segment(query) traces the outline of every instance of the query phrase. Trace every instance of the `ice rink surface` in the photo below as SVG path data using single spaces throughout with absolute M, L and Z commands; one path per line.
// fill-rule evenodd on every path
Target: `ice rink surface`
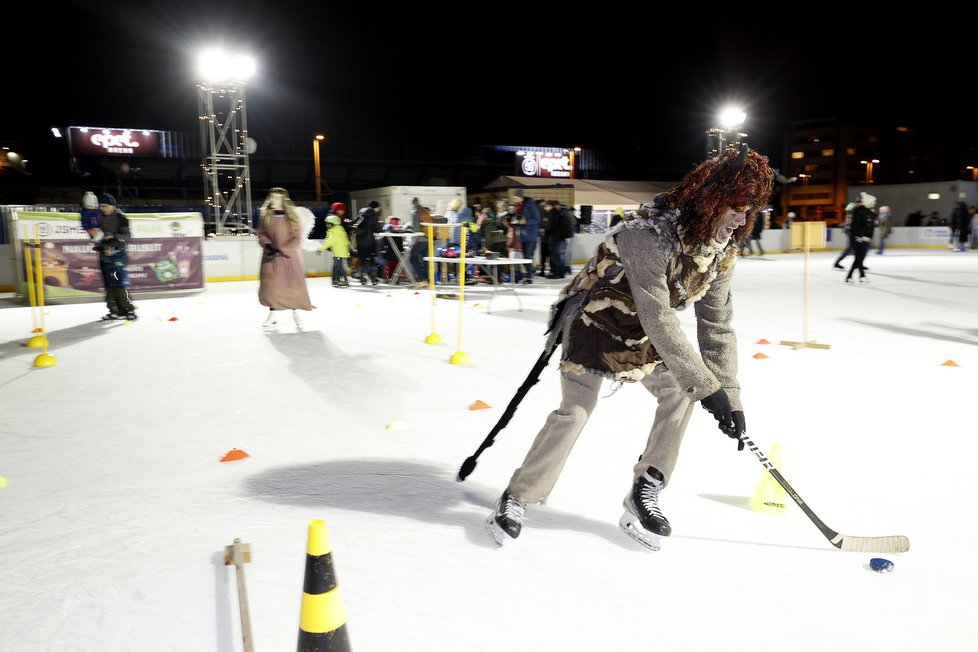
M 641 386 L 629 385 L 600 401 L 547 504 L 529 507 L 521 539 L 498 550 L 482 524 L 547 415 L 560 401 L 555 359 L 466 481 L 456 482 L 457 469 L 487 435 L 541 351 L 546 318 L 561 281 L 539 281 L 513 295 L 498 294 L 488 313 L 489 290 L 467 288 L 463 303 L 403 287 L 331 289 L 328 277 L 307 280 L 315 309 L 299 330 L 290 321 L 266 333 L 255 281 L 212 284 L 199 293 L 171 298 L 135 298 L 140 318 L 136 323 L 99 323 L 100 303 L 48 305 L 43 312 L 55 367 L 32 366 L 40 350 L 24 347 L 32 327 L 32 309 L 9 298 L 0 304 L 0 387 L 0 649 L 4 652 L 228 652 L 242 650 L 235 574 L 222 555 L 236 537 L 251 545 L 253 559 L 246 569 L 256 651 L 296 649 L 309 521 L 326 521 L 352 649 L 357 652 L 610 651 L 638 649 L 735 652 L 855 650 L 973 652 L 978 644 L 978 563 L 971 544 L 978 536 L 974 499 L 978 386 L 978 252 L 891 250 L 867 258 L 871 283 L 847 287 L 829 252 L 809 256 L 807 312 L 803 299 L 805 256 L 797 254 L 740 259 L 733 284 L 741 382 L 749 434 L 764 452 L 779 446 L 783 474 L 820 518 L 836 531 L 857 536 L 908 535 L 911 551 L 889 556 L 835 550 L 793 502 L 780 514 L 758 513 L 747 506 L 765 472 L 757 459 L 720 433 L 706 411 L 696 408 L 663 507 L 675 530 L 658 553 L 646 552 L 616 526 L 634 461 L 644 447 L 655 404 Z M 875 573 L 868 565 L 878 555 L 895 562 L 893 573 Z M 802 340 L 831 346 L 796 350 L 778 342 Z M 218 461 L 234 447 L 251 457 L 225 464 Z M 457 349 L 470 355 L 467 367 L 448 363 Z M 680 314 L 688 335 L 694 337 L 692 309 Z M 431 331 L 444 337 L 442 346 L 423 343 Z M 490 409 L 467 409 L 479 399 Z

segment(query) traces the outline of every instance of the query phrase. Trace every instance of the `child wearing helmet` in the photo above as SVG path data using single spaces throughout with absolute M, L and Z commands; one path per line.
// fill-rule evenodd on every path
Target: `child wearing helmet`
M 342 203 L 336 202 L 331 207 L 335 214 L 328 215 L 325 220 L 327 228 L 327 232 L 318 254 L 330 249 L 333 257 L 332 278 L 332 287 L 349 287 L 345 265 L 350 256 L 350 241 L 345 229 L 342 224 L 341 215 L 345 211 L 345 207 L 337 209 L 337 206 L 343 207 Z

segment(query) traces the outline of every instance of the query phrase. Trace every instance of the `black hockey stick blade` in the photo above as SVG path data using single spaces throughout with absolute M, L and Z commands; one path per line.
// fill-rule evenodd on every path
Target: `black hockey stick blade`
M 881 553 L 896 553 L 908 551 L 910 546 L 908 537 L 901 535 L 894 535 L 878 537 L 860 537 L 841 534 L 833 530 L 823 523 L 751 439 L 744 433 L 740 438 L 768 471 L 822 533 L 836 548 L 846 551 Z

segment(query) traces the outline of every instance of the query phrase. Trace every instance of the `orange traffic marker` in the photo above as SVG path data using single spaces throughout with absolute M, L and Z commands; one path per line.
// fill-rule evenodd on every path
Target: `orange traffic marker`
M 955 361 L 949 359 L 949 360 L 945 361 L 941 366 L 951 366 L 956 367 L 961 366 L 954 362 Z
M 761 338 L 755 343 L 758 344 L 769 344 L 771 343 L 767 340 L 763 338 Z
M 753 358 L 758 359 L 763 359 L 768 358 L 768 356 L 762 353 L 758 353 L 754 355 Z
M 250 457 L 250 455 L 244 451 L 239 449 L 233 448 L 225 454 L 225 456 L 219 462 L 225 462 L 238 460 Z
M 171 322 L 178 321 L 178 318 L 176 317 L 172 317 L 167 320 Z
M 492 407 L 484 402 L 480 400 L 476 400 L 476 401 L 467 407 L 470 410 L 487 409 Z

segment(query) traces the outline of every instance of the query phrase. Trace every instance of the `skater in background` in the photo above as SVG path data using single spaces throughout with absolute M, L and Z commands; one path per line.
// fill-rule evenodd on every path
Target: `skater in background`
M 855 269 L 860 273 L 859 283 L 869 282 L 865 275 L 866 269 L 863 263 L 870 247 L 877 217 L 871 209 L 875 206 L 876 197 L 861 191 L 859 200 L 852 211 L 852 216 L 849 231 L 850 248 L 854 256 L 854 260 L 845 279 L 845 283 L 853 283 L 852 279 Z
M 270 327 L 276 324 L 282 310 L 291 310 L 296 326 L 302 326 L 299 310 L 309 311 L 313 308 L 309 297 L 301 254 L 302 243 L 307 235 L 307 226 L 303 222 L 286 189 L 274 186 L 270 191 L 261 208 L 258 230 L 258 242 L 262 249 L 258 295 L 260 304 L 270 309 L 263 326 Z
M 350 257 L 350 242 L 342 223 L 341 216 L 337 214 L 331 214 L 326 217 L 327 232 L 319 251 L 321 253 L 328 250 L 332 251 L 332 287 L 349 287 L 345 266 Z M 339 203 L 333 203 L 334 207 Z
M 359 264 L 359 278 L 361 285 L 366 285 L 368 280 L 375 286 L 378 284 L 378 266 L 375 259 L 378 249 L 377 239 L 374 235 L 382 231 L 378 215 L 380 204 L 376 201 L 371 201 L 368 206 L 361 209 L 358 213 L 357 217 L 352 226 L 354 235 L 355 248 Z
M 849 203 L 845 206 L 844 213 L 843 233 L 846 238 L 846 247 L 835 260 L 833 266 L 834 269 L 845 269 L 841 263 L 845 258 L 854 253 L 851 245 L 851 241 L 849 237 L 853 211 L 857 205 L 861 205 L 861 199 L 858 198 L 854 201 Z
M 770 219 L 771 209 L 768 208 L 761 211 L 754 222 L 754 225 L 747 240 L 748 248 L 748 254 L 753 254 L 753 245 L 756 244 L 758 251 L 757 255 L 764 256 L 765 253 L 761 241 L 763 232 L 767 227 L 767 223 Z
M 629 536 L 650 549 L 658 549 L 660 537 L 671 534 L 671 526 L 659 507 L 659 493 L 669 483 L 693 406 L 697 401 L 715 417 L 722 432 L 744 446 L 745 421 L 737 376 L 737 345 L 732 325 L 731 277 L 737 258 L 737 243 L 750 231 L 759 209 L 767 206 L 775 176 L 766 158 L 742 145 L 698 165 L 679 184 L 636 211 L 627 212 L 620 227 L 610 232 L 587 264 L 562 291 L 552 308 L 546 354 L 561 342 L 561 404 L 548 417 L 485 524 L 497 545 L 519 537 L 526 505 L 543 502 L 551 492 L 578 437 L 596 405 L 604 378 L 616 384 L 639 381 L 659 402 L 645 449 L 632 468 L 620 526 Z M 697 326 L 698 351 L 685 336 L 676 311 L 694 306 Z
M 886 238 L 890 235 L 892 227 L 892 212 L 889 206 L 881 206 L 877 220 L 877 225 L 879 229 L 879 246 L 877 251 L 877 255 L 882 255 L 884 251 Z
M 118 210 L 115 198 L 109 193 L 100 193 L 97 198 L 98 215 L 96 220 L 91 208 L 91 193 L 86 193 L 83 199 L 83 225 L 95 244 L 95 249 L 99 256 L 100 271 L 105 289 L 105 296 L 108 312 L 102 319 L 103 321 L 118 320 L 134 321 L 138 318 L 128 293 L 130 281 L 126 268 L 128 263 L 127 244 L 131 237 L 129 221 L 126 215 Z
M 962 200 L 953 214 L 952 221 L 952 235 L 956 235 L 957 244 L 953 249 L 954 251 L 961 252 L 967 251 L 967 245 L 970 233 L 970 225 L 973 213 L 966 204 Z M 952 244 L 954 239 L 952 236 Z

